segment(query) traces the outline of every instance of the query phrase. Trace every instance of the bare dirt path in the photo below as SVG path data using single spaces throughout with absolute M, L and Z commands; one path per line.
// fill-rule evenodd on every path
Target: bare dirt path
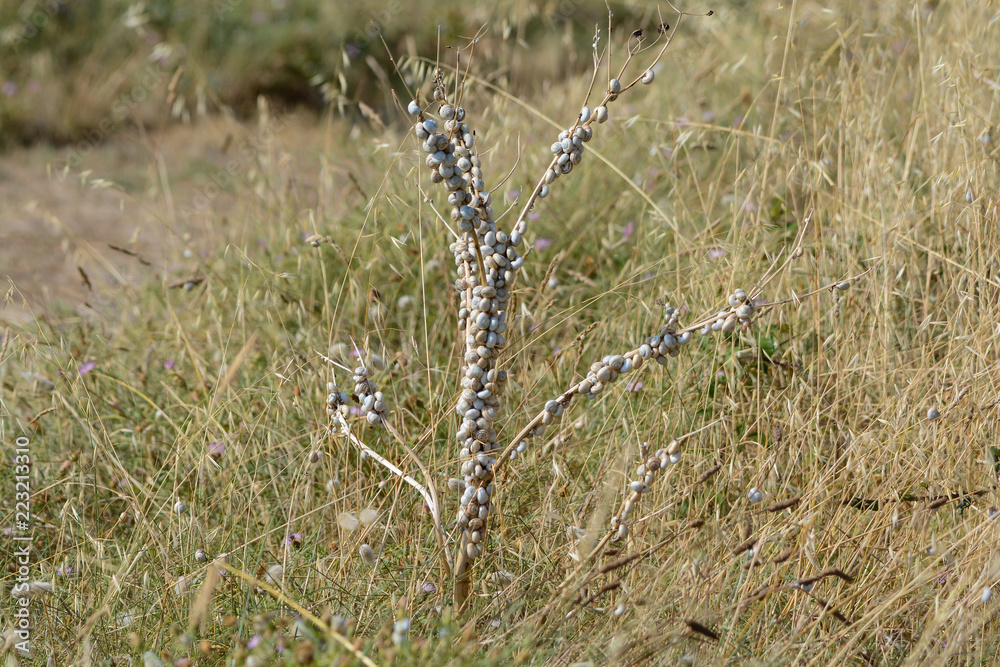
M 201 252 L 206 244 L 218 241 L 219 233 L 191 221 L 182 213 L 199 202 L 207 189 L 213 196 L 207 206 L 222 217 L 235 200 L 230 189 L 213 190 L 210 182 L 224 180 L 227 173 L 237 180 L 254 167 L 255 157 L 247 148 L 261 131 L 258 126 L 215 117 L 148 135 L 135 131 L 124 132 L 100 145 L 57 148 L 41 146 L 0 155 L 0 285 L 9 298 L 0 303 L 0 322 L 28 321 L 61 304 L 88 316 L 101 301 L 100 292 L 170 275 L 172 259 Z M 297 114 L 285 119 L 271 140 L 285 158 L 308 166 L 303 176 L 316 173 L 321 143 L 316 137 L 324 133 L 314 118 Z

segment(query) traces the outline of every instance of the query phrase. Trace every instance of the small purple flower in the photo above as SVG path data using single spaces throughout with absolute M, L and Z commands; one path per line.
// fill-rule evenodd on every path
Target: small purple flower
M 359 415 L 360 413 L 360 407 L 358 406 L 350 406 L 349 409 L 349 414 L 354 415 Z
M 725 372 L 723 369 L 719 369 L 715 374 L 716 379 L 723 379 L 726 377 Z
M 431 582 L 424 582 L 421 586 L 421 591 L 427 594 L 433 594 L 437 592 L 437 589 L 435 584 Z
M 285 545 L 292 546 L 297 546 L 301 542 L 303 538 L 303 534 L 300 532 L 294 532 L 288 534 L 285 540 Z
M 212 458 L 218 460 L 225 453 L 226 449 L 225 443 L 215 441 L 208 444 L 208 453 Z
M 248 640 L 246 645 L 247 649 L 252 650 L 256 648 L 260 644 L 262 640 L 262 636 L 258 634 L 253 636 Z
M 76 573 L 73 567 L 69 565 L 63 566 L 57 567 L 56 572 L 57 575 L 70 575 Z
M 171 370 L 174 368 L 175 362 L 172 360 L 166 360 L 163 365 L 165 370 Z
M 723 249 L 719 248 L 714 248 L 709 250 L 708 255 L 709 259 L 717 259 L 723 257 L 727 253 Z
M 552 245 L 552 239 L 541 237 L 537 238 L 534 244 L 534 248 L 539 251 L 543 251 L 548 248 Z
M 629 380 L 626 386 L 626 391 L 634 392 L 638 392 L 644 388 L 644 383 L 640 380 Z
M 557 347 L 557 348 L 554 349 L 552 353 L 553 356 L 557 356 L 562 352 L 562 348 Z
M 507 194 L 507 198 L 511 200 L 517 200 L 520 195 L 520 189 L 511 189 Z
M 266 241 L 262 239 L 258 239 L 257 244 L 258 248 L 262 249 L 266 249 L 267 245 Z
M 94 370 L 97 366 L 96 362 L 86 362 L 80 366 L 79 370 L 79 374 L 82 375 L 90 372 Z
M 535 211 L 530 211 L 527 216 L 528 220 L 532 221 L 536 221 L 540 219 L 541 215 L 539 212 Z
M 635 221 L 629 221 L 625 226 L 622 231 L 623 239 L 628 239 L 634 234 L 635 228 Z
M 5 526 L 0 530 L 5 536 L 9 536 L 13 534 L 13 530 L 11 526 Z

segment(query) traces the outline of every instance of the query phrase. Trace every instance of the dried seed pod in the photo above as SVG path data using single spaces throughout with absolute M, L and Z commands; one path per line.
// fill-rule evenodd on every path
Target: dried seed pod
M 360 524 L 357 518 L 347 512 L 342 512 L 337 517 L 337 522 L 340 527 L 349 532 L 353 532 L 357 530 Z
M 373 567 L 377 561 L 377 555 L 370 545 L 366 543 L 359 546 L 359 555 L 366 564 Z

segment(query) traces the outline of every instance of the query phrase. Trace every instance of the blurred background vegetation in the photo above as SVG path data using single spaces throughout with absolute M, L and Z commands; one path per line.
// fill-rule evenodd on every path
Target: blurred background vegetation
M 126 2 L 118 0 L 0 2 L 0 148 L 45 141 L 60 144 L 77 141 L 89 129 L 129 123 L 160 124 L 227 109 L 241 118 L 254 112 L 258 95 L 267 95 L 276 106 L 295 105 L 320 110 L 330 105 L 344 113 L 357 113 L 359 101 L 380 112 L 391 102 L 388 91 L 401 86 L 388 56 L 435 54 L 441 45 L 461 44 L 487 27 L 478 69 L 502 85 L 531 86 L 565 68 L 567 74 L 590 67 L 589 46 L 595 25 L 607 26 L 607 8 L 602 0 L 500 0 L 488 3 L 469 3 L 456 0 L 417 3 L 389 0 L 374 2 L 291 2 L 287 0 L 239 0 Z M 611 2 L 616 21 L 627 27 L 655 20 L 655 2 Z M 547 58 L 545 49 L 561 51 L 558 58 Z M 519 68 L 532 75 L 511 77 Z M 111 112 L 126 105 L 129 114 Z

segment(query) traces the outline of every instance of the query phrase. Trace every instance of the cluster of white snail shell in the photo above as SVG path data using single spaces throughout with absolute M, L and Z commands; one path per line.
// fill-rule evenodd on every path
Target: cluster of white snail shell
M 374 384 L 369 380 L 367 367 L 360 366 L 354 369 L 355 393 L 359 399 L 361 416 L 366 419 L 367 423 L 372 426 L 384 425 L 384 421 L 388 414 L 388 410 L 383 392 L 379 391 Z
M 677 333 L 678 309 L 668 305 L 665 310 L 666 324 L 662 326 L 658 335 L 647 337 L 642 345 L 636 349 L 623 355 L 607 355 L 601 360 L 592 364 L 587 376 L 579 383 L 577 391 L 591 399 L 595 398 L 605 387 L 619 378 L 619 376 L 641 368 L 646 360 L 652 359 L 664 366 L 669 357 L 679 356 L 680 348 L 690 340 L 691 336 L 690 332 Z
M 462 486 L 454 485 L 462 494 L 458 517 L 467 557 L 473 559 L 481 555 L 493 492 L 493 467 L 500 449 L 494 427 L 500 408 L 499 397 L 507 380 L 506 372 L 497 367 L 498 359 L 506 344 L 509 292 L 524 260 L 518 251 L 528 227 L 523 213 L 508 233 L 500 230 L 495 223 L 492 196 L 484 183 L 481 160 L 476 150 L 476 135 L 465 122 L 466 110 L 449 102 L 439 78 L 433 94 L 439 120 L 428 118 L 416 99 L 408 104 L 407 111 L 418 120 L 412 129 L 420 144 L 431 180 L 447 188 L 451 220 L 457 224 L 460 235 L 451 246 L 458 273 L 455 285 L 460 294 L 458 325 L 465 335 L 462 390 L 455 409 L 462 421 L 457 434 L 461 464 Z M 584 144 L 593 137 L 593 122 L 604 123 L 608 118 L 607 102 L 613 101 L 623 91 L 620 81 L 611 79 L 604 103 L 593 110 L 584 105 L 574 126 L 561 132 L 551 148 L 554 157 L 534 196 L 542 199 L 549 194 L 549 185 L 582 161 Z M 638 353 L 627 360 L 620 355 L 607 357 L 596 369 L 586 395 L 596 395 L 601 389 L 598 378 L 608 377 L 602 383 L 613 381 L 614 376 L 640 366 L 644 357 Z M 366 394 L 358 391 L 364 416 L 372 424 L 381 423 L 383 402 L 374 389 Z M 565 403 L 550 400 L 538 424 L 525 437 L 538 436 L 561 413 Z M 518 443 L 512 457 L 526 449 L 526 439 Z M 651 70 L 642 77 L 644 84 L 652 81 Z M 368 386 L 367 378 L 357 379 L 358 386 Z
M 751 321 L 755 311 L 755 307 L 752 301 L 743 289 L 737 288 L 729 297 L 728 301 L 729 305 L 727 309 L 719 311 L 714 321 L 706 324 L 699 332 L 703 335 L 708 335 L 714 332 L 730 333 L 736 330 L 738 326 L 747 326 Z
M 658 449 L 653 455 L 649 454 L 648 443 L 643 443 L 639 449 L 644 462 L 637 467 L 636 474 L 636 479 L 631 482 L 629 487 L 631 492 L 627 498 L 621 511 L 611 519 L 610 527 L 615 533 L 612 539 L 619 542 L 629 534 L 629 517 L 642 495 L 649 492 L 659 473 L 671 465 L 677 463 L 681 460 L 681 448 L 679 440 L 673 438 L 666 447 Z
M 464 484 L 458 518 L 465 540 L 466 555 L 472 560 L 481 554 L 493 490 L 493 466 L 500 448 L 493 425 L 499 416 L 500 404 L 499 397 L 507 380 L 506 371 L 497 368 L 498 357 L 506 345 L 508 290 L 525 259 L 517 251 L 528 225 L 521 220 L 509 234 L 499 230 L 494 219 L 491 194 L 484 183 L 480 159 L 475 150 L 475 135 L 464 121 L 465 111 L 448 103 L 439 88 L 434 97 L 441 102 L 438 112 L 443 124 L 423 117 L 419 104 L 411 103 L 407 110 L 422 118 L 414 127 L 414 134 L 421 140 L 432 181 L 444 184 L 449 192 L 450 215 L 462 234 L 451 246 L 458 274 L 455 285 L 460 293 L 458 326 L 465 334 L 462 387 L 456 410 L 462 421 L 457 436 Z
M 328 394 L 327 399 L 327 413 L 332 417 L 335 413 L 339 413 L 343 416 L 347 415 L 349 410 L 348 406 L 349 396 L 344 392 L 340 391 L 335 382 L 328 382 L 327 385 Z
M 573 130 L 563 130 L 559 133 L 557 141 L 551 145 L 551 152 L 556 156 L 553 163 L 546 172 L 545 181 L 539 192 L 539 197 L 544 199 L 549 193 L 549 186 L 561 175 L 570 173 L 575 165 L 579 164 L 582 160 L 584 146 L 593 136 L 593 130 L 588 123 L 592 116 L 590 108 L 585 106 L 581 109 L 580 122 Z

